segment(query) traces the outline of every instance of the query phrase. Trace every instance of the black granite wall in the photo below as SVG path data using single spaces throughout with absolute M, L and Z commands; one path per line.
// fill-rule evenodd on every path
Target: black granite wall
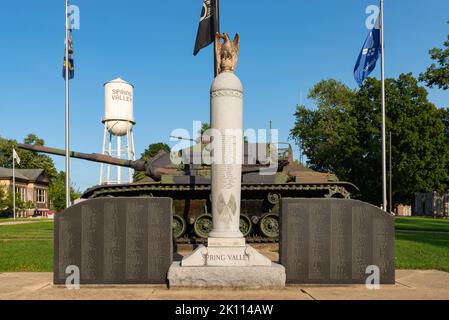
M 370 274 L 366 274 L 366 268 L 371 265 L 379 266 L 381 284 L 393 284 L 395 280 L 394 256 L 394 244 L 395 238 L 394 217 L 374 206 L 360 201 L 341 199 L 287 199 L 282 199 L 281 208 L 280 263 L 286 267 L 287 284 L 352 284 L 357 283 L 364 284 Z
M 172 200 L 168 198 L 145 198 L 102 198 L 86 201 L 71 207 L 55 216 L 54 247 L 54 284 L 65 284 L 67 276 L 66 271 L 67 266 L 74 265 L 79 267 L 81 284 L 166 284 L 166 276 L 172 260 Z

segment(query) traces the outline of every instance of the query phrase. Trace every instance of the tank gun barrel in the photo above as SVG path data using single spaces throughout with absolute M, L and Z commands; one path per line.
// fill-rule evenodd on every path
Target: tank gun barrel
M 175 139 L 189 141 L 195 142 L 197 141 L 193 139 L 180 136 L 176 136 L 170 135 L 170 138 L 174 138 Z
M 134 169 L 136 171 L 143 172 L 149 177 L 156 181 L 160 181 L 163 175 L 174 175 L 179 174 L 180 169 L 172 164 L 170 153 L 162 150 L 150 159 L 142 160 L 133 160 L 121 159 L 102 154 L 94 153 L 89 154 L 74 151 L 70 151 L 70 157 L 89 161 L 93 162 L 102 163 Z M 61 156 L 65 156 L 65 150 L 61 149 L 25 144 L 18 144 L 18 147 L 25 150 Z M 242 174 L 258 172 L 261 168 L 270 167 L 270 163 L 259 163 L 255 164 L 242 164 Z M 279 161 L 277 170 L 283 167 L 282 161 Z M 184 163 L 184 166 L 191 167 L 192 164 Z
M 70 153 L 70 157 L 94 162 L 103 163 L 119 166 L 131 168 L 137 171 L 146 171 L 145 162 L 140 160 L 135 161 L 123 159 L 120 159 L 105 155 L 96 153 L 89 154 L 72 151 Z M 24 144 L 18 144 L 18 147 L 25 150 L 44 153 L 49 154 L 61 156 L 65 156 L 65 150 L 40 146 Z

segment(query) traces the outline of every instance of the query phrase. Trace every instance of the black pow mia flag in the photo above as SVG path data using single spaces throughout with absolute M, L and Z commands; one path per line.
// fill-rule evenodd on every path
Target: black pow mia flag
M 215 41 L 215 33 L 219 31 L 216 29 L 216 22 L 218 18 L 216 11 L 216 0 L 203 0 L 202 9 L 197 35 L 194 51 L 195 57 L 201 49 L 206 47 Z

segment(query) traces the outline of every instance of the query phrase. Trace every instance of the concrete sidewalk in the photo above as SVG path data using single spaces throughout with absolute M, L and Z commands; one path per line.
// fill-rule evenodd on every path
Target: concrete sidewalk
M 24 224 L 28 224 L 42 222 L 53 222 L 53 220 L 47 219 L 38 220 L 36 219 L 37 220 L 21 221 L 16 221 L 0 222 L 0 226 L 18 225 Z
M 371 300 L 440 299 L 449 300 L 449 273 L 431 270 L 426 271 L 414 270 L 396 270 L 396 285 L 383 286 L 378 290 L 369 290 L 364 285 L 330 286 L 289 286 L 285 289 L 271 290 L 243 290 L 221 289 L 169 289 L 165 286 L 82 286 L 80 290 L 69 290 L 63 287 L 54 287 L 52 283 L 53 273 L 0 273 L 0 300 L 33 299 L 65 300 L 70 299 L 95 300 L 117 299 L 124 300 L 187 300 L 191 299 L 196 300 L 212 299 L 223 300 L 340 300 L 361 300 Z

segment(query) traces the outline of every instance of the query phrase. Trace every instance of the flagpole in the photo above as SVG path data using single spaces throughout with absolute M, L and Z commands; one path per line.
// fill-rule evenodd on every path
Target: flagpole
M 16 199 L 15 192 L 16 194 L 16 189 L 15 184 L 16 186 L 15 179 L 15 159 L 14 148 L 13 151 L 13 185 L 13 219 L 16 220 Z
M 386 119 L 385 110 L 385 78 L 384 43 L 384 0 L 380 0 L 381 27 L 381 81 L 382 93 L 381 91 L 382 99 L 382 190 L 383 210 L 387 212 L 387 188 L 386 183 L 387 185 L 386 172 L 386 130 L 385 117 Z
M 66 0 L 66 13 L 65 32 L 66 36 L 65 43 L 65 140 L 66 160 L 65 164 L 66 174 L 66 208 L 70 207 L 70 161 L 69 138 L 69 39 L 69 25 L 68 27 L 69 19 L 69 4 L 68 0 Z
M 392 133 L 393 132 L 389 131 L 389 212 L 391 213 L 393 212 L 392 201 Z
M 214 8 L 214 28 L 215 32 L 220 33 L 220 22 L 219 18 L 220 8 L 219 1 L 221 0 L 215 0 L 214 3 L 215 7 Z M 218 68 L 217 64 L 216 47 L 215 34 L 214 37 L 214 76 L 215 78 L 218 74 L 217 73 Z

